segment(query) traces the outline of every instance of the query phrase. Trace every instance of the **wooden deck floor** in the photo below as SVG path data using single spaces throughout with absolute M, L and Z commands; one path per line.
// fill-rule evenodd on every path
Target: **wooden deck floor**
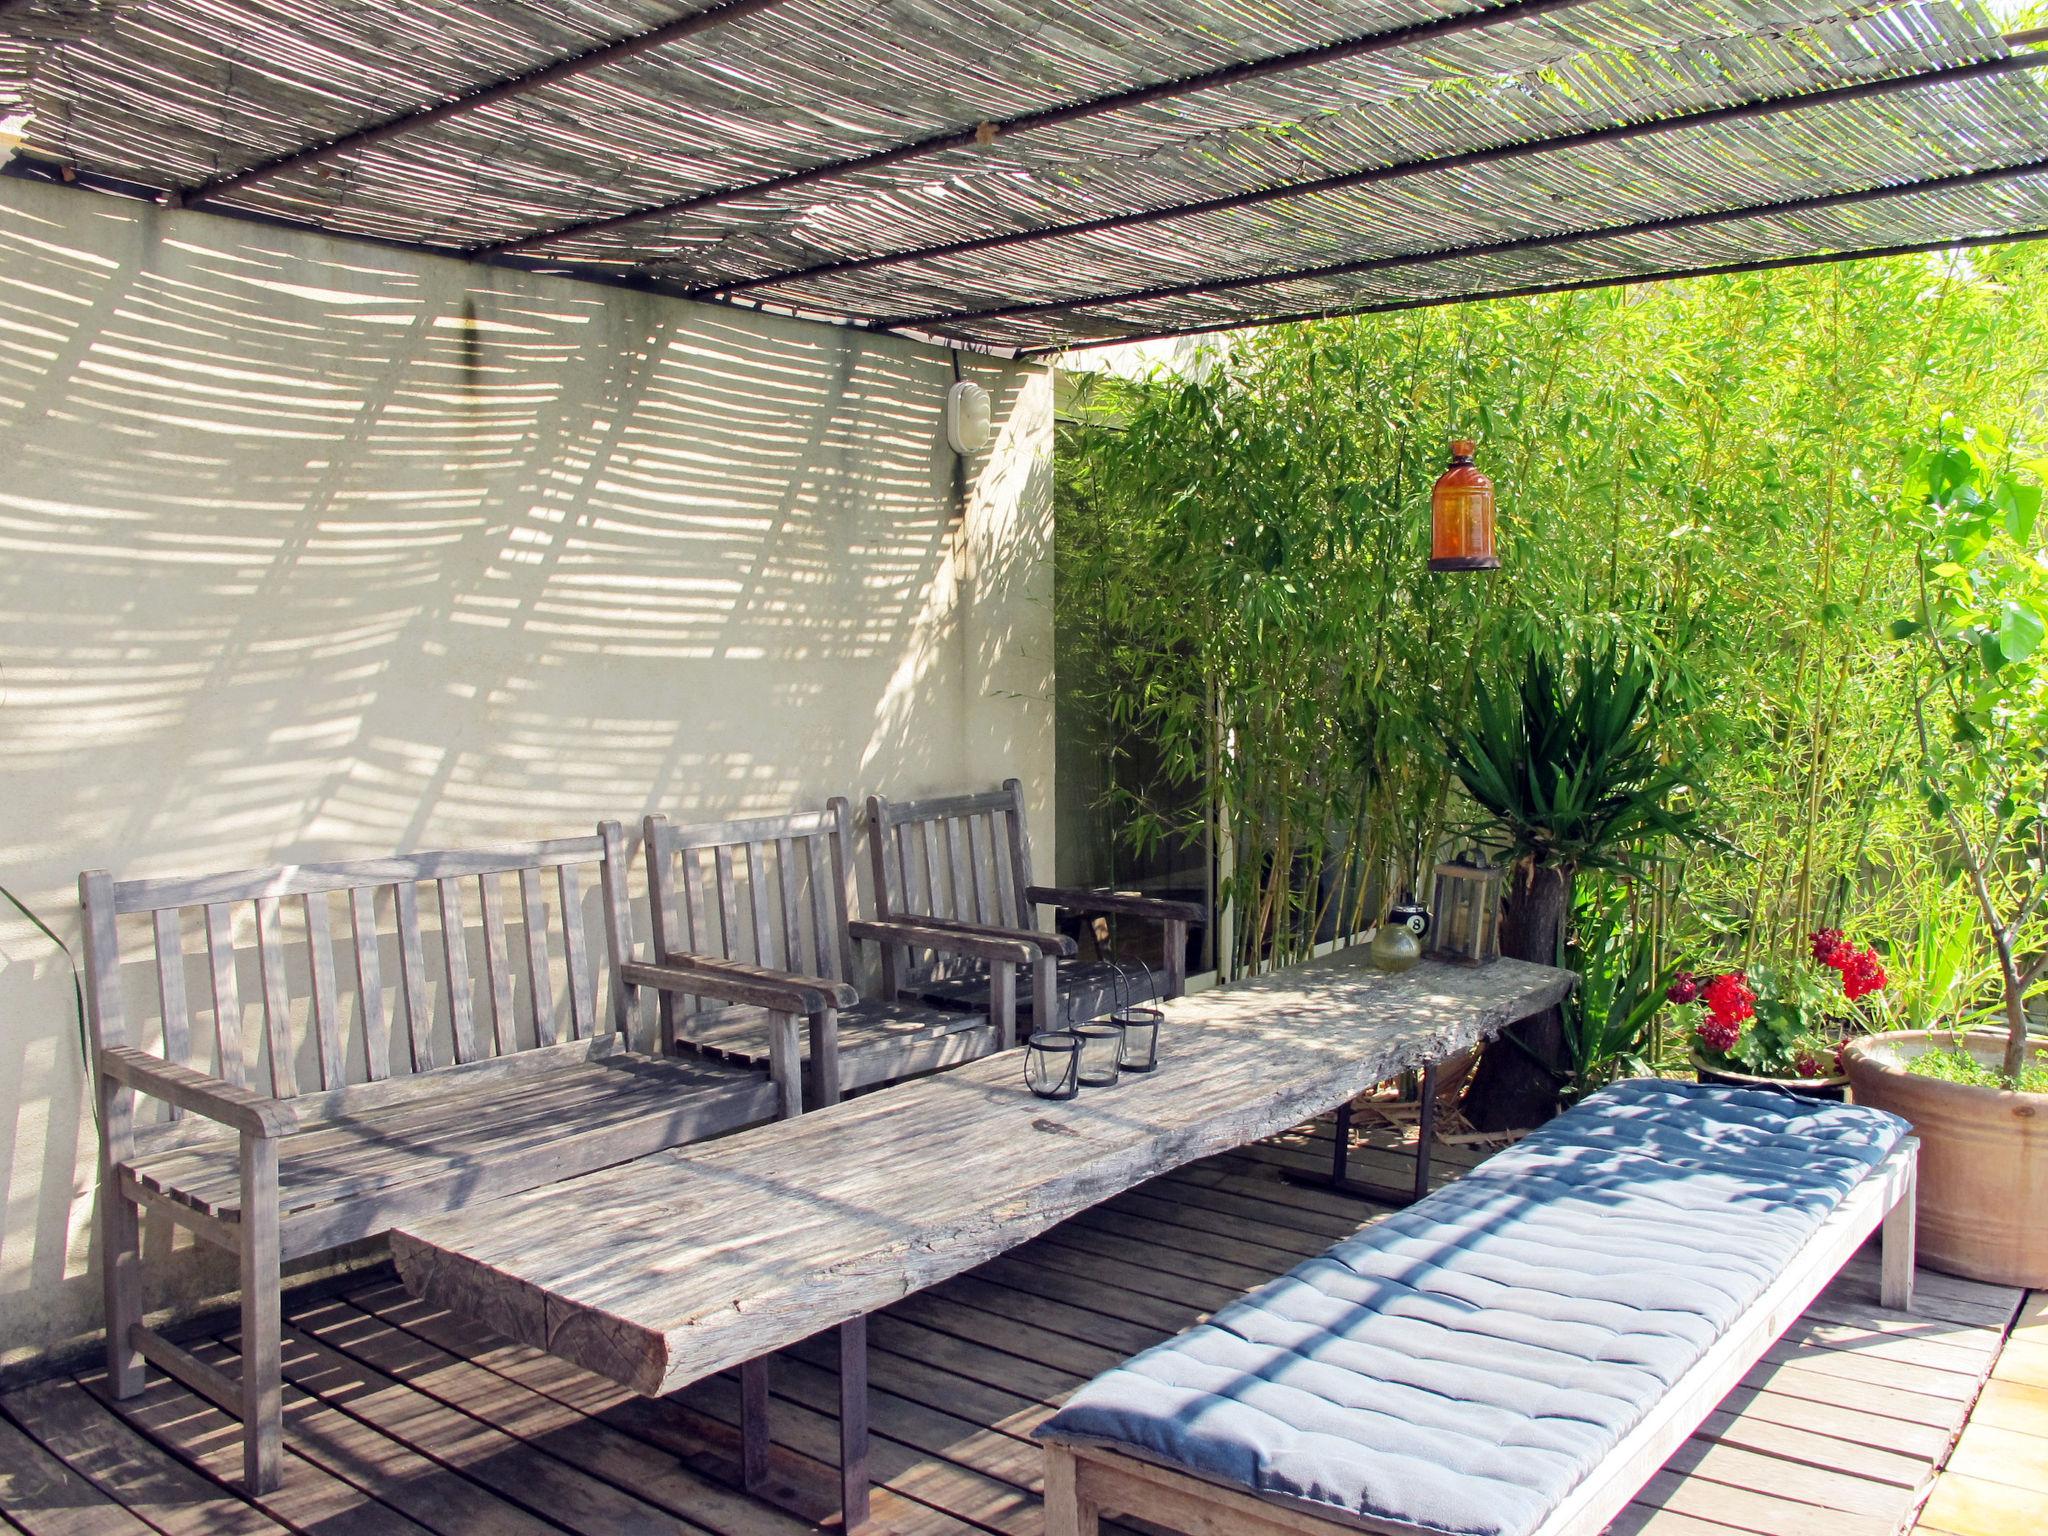
M 0 1526 L 45 1536 L 355 1533 L 719 1533 L 723 1536 L 794 1536 L 817 1528 L 738 1493 L 737 1384 L 717 1379 L 655 1404 L 414 1302 L 389 1277 L 373 1277 L 339 1294 L 287 1304 L 287 1478 L 280 1493 L 251 1504 L 231 1488 L 239 1463 L 237 1426 L 192 1394 L 161 1381 L 133 1402 L 111 1405 L 96 1372 L 36 1384 L 0 1398 Z M 1038 1457 L 1029 1432 L 1080 1381 L 1349 1233 L 1376 1212 L 1346 1199 L 1281 1183 L 1281 1166 L 1321 1163 L 1326 1128 L 1196 1164 L 1086 1213 L 1003 1258 L 889 1309 L 871 1327 L 876 1527 L 905 1536 L 1039 1536 Z M 1847 1272 L 1656 1478 L 1614 1530 L 1669 1536 L 1886 1536 L 1907 1527 L 1993 1361 L 2020 1295 L 1922 1273 L 1923 1311 L 1912 1318 L 1877 1308 L 1875 1263 L 1866 1255 Z M 777 1473 L 803 1508 L 829 1507 L 835 1383 L 828 1349 L 804 1347 L 776 1363 Z M 1407 1158 L 1393 1149 L 1359 1153 L 1365 1176 L 1404 1178 Z M 230 1365 L 236 1343 L 230 1330 L 198 1346 L 202 1356 Z

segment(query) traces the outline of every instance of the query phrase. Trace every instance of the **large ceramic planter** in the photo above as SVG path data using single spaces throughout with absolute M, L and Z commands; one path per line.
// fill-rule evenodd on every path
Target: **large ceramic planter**
M 2011 1286 L 2048 1287 L 2048 1096 L 1955 1083 L 1909 1073 L 1904 1064 L 1927 1050 L 1947 1048 L 1956 1038 L 1948 1033 L 1914 1031 L 1869 1036 L 1853 1042 L 1845 1051 L 1854 1102 L 1889 1110 L 1911 1122 L 1920 1140 L 1917 1237 L 1919 1261 L 1945 1273 Z M 2003 1060 L 2004 1034 L 1982 1030 L 1965 1037 L 1968 1050 L 1993 1068 Z M 2036 1058 L 2048 1059 L 2048 1045 L 2034 1045 Z
M 1694 1051 L 1690 1058 L 1697 1080 L 1705 1084 L 1786 1092 L 1801 1098 L 1838 1102 L 1843 1100 L 1849 1079 L 1844 1074 L 1815 1078 L 1775 1078 L 1751 1075 L 1711 1064 Z

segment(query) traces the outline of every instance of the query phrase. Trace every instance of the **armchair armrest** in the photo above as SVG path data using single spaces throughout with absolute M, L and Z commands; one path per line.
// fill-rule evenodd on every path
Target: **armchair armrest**
M 746 963 L 690 954 L 671 954 L 660 963 L 626 962 L 619 973 L 627 984 L 651 986 L 657 990 L 718 998 L 727 1002 L 764 1007 L 778 1012 L 812 1015 L 829 1008 L 848 1007 L 858 1001 L 858 992 L 848 984 L 824 978 L 787 973 Z
M 1146 896 L 1136 892 L 1099 890 L 1085 888 L 1037 886 L 1027 887 L 1026 898 L 1035 903 L 1053 906 L 1076 912 L 1117 914 L 1200 925 L 1207 920 L 1204 910 L 1196 904 Z
M 927 930 L 1010 941 L 1031 946 L 1037 953 L 1061 958 L 1070 958 L 1077 954 L 1078 946 L 1070 936 L 1036 930 L 967 922 L 959 919 L 937 917 L 923 914 L 907 914 L 890 920 Z
M 1020 966 L 1030 965 L 1038 954 L 1046 952 L 1043 947 L 1005 929 L 977 930 L 938 924 L 933 920 L 918 918 L 850 922 L 849 932 L 853 938 L 889 944 L 903 944 L 992 961 L 1007 961 Z
M 106 1046 L 98 1052 L 99 1071 L 123 1085 L 246 1134 L 264 1138 L 280 1138 L 298 1129 L 298 1116 L 289 1104 L 181 1065 L 162 1060 L 131 1046 Z

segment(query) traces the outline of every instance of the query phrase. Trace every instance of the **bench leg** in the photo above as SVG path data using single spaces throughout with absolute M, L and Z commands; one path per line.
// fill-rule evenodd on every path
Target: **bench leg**
M 1046 1447 L 1044 1469 L 1044 1507 L 1046 1536 L 1099 1536 L 1099 1510 L 1083 1497 L 1079 1484 L 1077 1459 L 1070 1450 L 1055 1445 Z
M 1057 959 L 1053 955 L 1041 953 L 1035 957 L 1032 967 L 1032 989 L 1033 1011 L 1031 1027 L 1033 1031 L 1046 1031 L 1060 1029 L 1063 1023 L 1059 1009 Z
M 770 1074 L 778 1094 L 780 1118 L 795 1118 L 803 1112 L 803 1089 L 797 1016 L 787 1013 L 770 1011 L 767 1016 L 769 1034 Z
M 1917 1157 L 1907 1163 L 1903 1188 L 1897 1201 L 1885 1215 L 1880 1232 L 1880 1304 L 1889 1309 L 1911 1312 L 1914 1304 L 1917 1190 Z
M 277 1140 L 245 1134 L 242 1140 L 241 1192 L 243 1217 L 239 1261 L 242 1312 L 240 1386 L 244 1449 L 244 1479 L 251 1493 L 274 1492 L 282 1482 L 281 1317 L 281 1274 Z
M 841 1082 L 836 1008 L 827 1007 L 809 1019 L 810 1050 L 810 1108 L 820 1108 L 840 1103 Z
M 146 1373 L 142 1355 L 134 1341 L 134 1330 L 141 1324 L 139 1210 L 136 1204 L 120 1193 L 117 1173 L 103 1173 L 100 1192 L 101 1260 L 107 1335 L 107 1364 L 111 1391 L 119 1400 L 132 1397 L 144 1390 Z
M 1011 961 L 994 961 L 990 968 L 990 1018 L 996 1034 L 998 1051 L 1006 1051 L 1018 1044 L 1016 981 L 1016 967 Z M 1040 1029 L 1048 1026 L 1034 1025 Z

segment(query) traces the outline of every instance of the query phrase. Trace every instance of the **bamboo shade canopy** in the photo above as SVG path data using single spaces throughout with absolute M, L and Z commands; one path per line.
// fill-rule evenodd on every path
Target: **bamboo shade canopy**
M 1976 0 L 1288 0 L 214 0 L 0 0 L 0 118 L 24 118 L 18 174 L 53 174 L 227 212 L 1011 352 L 1333 314 L 2048 233 L 2048 47 L 2006 36 Z

